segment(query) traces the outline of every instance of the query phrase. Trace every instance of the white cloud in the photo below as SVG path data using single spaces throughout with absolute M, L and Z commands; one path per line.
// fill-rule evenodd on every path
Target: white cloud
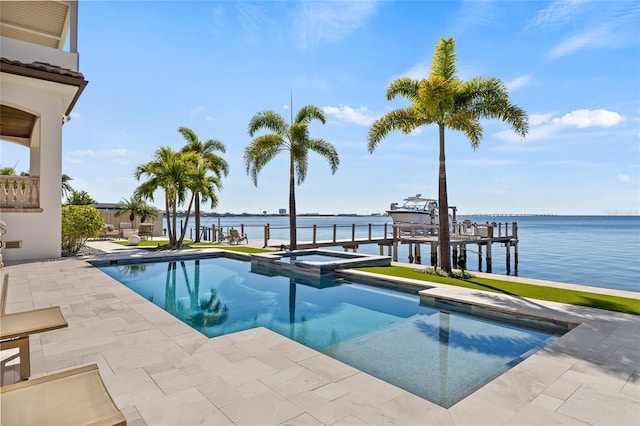
M 291 108 L 290 107 L 288 104 L 284 104 L 286 105 L 283 105 L 283 109 L 287 110 Z
M 88 149 L 90 150 L 81 150 L 71 151 L 66 154 L 70 156 L 73 157 L 88 157 L 92 158 L 97 156 L 97 154 L 94 150 Z
M 610 43 L 608 40 L 611 36 L 609 33 L 609 29 L 605 27 L 600 27 L 576 34 L 564 41 L 555 47 L 548 53 L 551 58 L 557 58 L 565 56 L 576 51 L 588 48 L 603 47 Z
M 543 21 L 549 23 L 557 23 L 558 30 L 564 30 L 568 28 L 577 28 L 578 30 L 554 47 L 549 53 L 550 58 L 559 58 L 583 49 L 606 48 L 608 49 L 635 46 L 639 44 L 637 29 L 640 12 L 636 2 L 628 1 L 607 2 L 605 7 L 603 2 L 593 1 L 589 2 L 567 1 L 568 2 L 552 3 L 566 7 L 558 18 Z
M 535 27 L 547 27 L 553 25 L 560 25 L 568 21 L 581 11 L 583 4 L 587 2 L 584 0 L 557 0 L 550 3 L 544 8 L 538 11 L 532 20 L 530 24 Z
M 83 158 L 106 158 L 117 164 L 124 164 L 128 162 L 128 158 L 133 154 L 130 150 L 123 148 L 99 151 L 90 150 L 82 150 L 70 151 L 66 154 L 65 161 L 74 164 L 81 164 Z
M 552 119 L 551 122 L 556 125 L 570 126 L 574 126 L 578 128 L 597 127 L 612 127 L 618 125 L 626 119 L 618 113 L 601 109 L 597 110 L 592 110 L 582 109 L 580 110 L 573 111 L 559 118 Z
M 400 77 L 408 77 L 416 80 L 420 80 L 428 78 L 431 70 L 431 64 L 424 61 L 421 61 L 413 66 L 413 67 L 406 72 L 400 76 L 395 77 L 393 80 Z
M 533 114 L 529 116 L 529 120 L 528 121 L 531 126 L 537 126 L 542 124 L 549 123 L 553 115 L 552 113 L 546 113 L 544 114 Z
M 524 75 L 516 78 L 510 81 L 506 82 L 506 85 L 509 90 L 510 91 L 514 91 L 526 86 L 530 83 L 532 79 L 532 75 Z
M 631 176 L 622 174 L 617 176 L 617 180 L 624 183 L 632 181 L 631 180 Z
M 375 118 L 370 111 L 366 107 L 362 107 L 355 109 L 349 106 L 331 107 L 333 106 L 326 106 L 321 109 L 327 114 L 334 117 L 339 120 L 363 126 L 370 126 L 375 120 Z
M 298 42 L 301 47 L 307 47 L 323 42 L 335 42 L 345 37 L 365 24 L 368 19 L 375 14 L 377 3 L 372 1 L 336 1 L 331 2 L 301 2 L 295 22 Z
M 597 110 L 592 110 L 582 109 L 570 112 L 560 117 L 554 117 L 555 113 L 541 113 L 529 115 L 529 122 L 530 128 L 528 133 L 524 139 L 528 142 L 539 140 L 543 140 L 551 138 L 563 128 L 569 127 L 573 127 L 581 129 L 595 127 L 614 127 L 627 119 L 616 112 L 601 109 Z M 510 129 L 505 129 L 494 133 L 493 136 L 503 141 L 512 143 L 524 141 L 523 139 Z

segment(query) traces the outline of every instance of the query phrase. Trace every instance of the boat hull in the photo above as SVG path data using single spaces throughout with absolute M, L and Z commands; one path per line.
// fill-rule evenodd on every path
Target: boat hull
M 420 224 L 429 225 L 433 223 L 431 215 L 429 212 L 424 212 L 405 210 L 397 209 L 395 210 L 390 210 L 387 212 L 392 219 L 394 223 L 405 223 Z

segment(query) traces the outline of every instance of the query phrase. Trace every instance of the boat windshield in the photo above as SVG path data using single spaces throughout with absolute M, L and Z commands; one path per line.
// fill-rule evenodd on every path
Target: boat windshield
M 410 197 L 405 199 L 402 208 L 407 210 L 418 211 L 428 211 L 430 212 L 437 211 L 437 201 L 432 199 L 427 199 L 416 197 Z

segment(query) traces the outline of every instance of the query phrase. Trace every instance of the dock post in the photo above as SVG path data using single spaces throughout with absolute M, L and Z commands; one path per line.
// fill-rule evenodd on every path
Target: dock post
M 480 244 L 478 244 L 478 271 L 481 272 L 482 272 L 482 245 Z
M 491 273 L 492 271 L 492 257 L 491 252 L 492 244 L 492 240 L 489 240 L 487 243 L 486 263 L 486 272 Z
M 517 240 L 514 240 L 514 275 L 517 276 L 518 274 L 518 244 Z
M 264 243 L 263 248 L 267 247 L 269 238 L 270 230 L 270 225 L 267 223 L 264 227 Z M 222 236 L 222 229 L 220 229 L 220 240 Z
M 421 264 L 421 245 L 420 243 L 416 243 L 415 248 L 415 252 L 416 264 Z
M 313 224 L 313 236 L 312 240 L 314 245 L 316 244 L 317 228 L 317 225 L 315 224 Z
M 454 246 L 451 248 L 452 252 L 451 257 L 452 263 L 452 267 L 455 269 L 459 268 L 458 267 L 458 251 L 457 246 Z
M 510 259 L 510 241 L 508 241 L 505 243 L 506 251 L 506 275 L 510 275 L 510 268 L 511 264 Z
M 337 230 L 337 225 L 335 224 L 333 224 L 333 241 L 335 244 L 336 240 Z
M 435 243 L 431 243 L 430 245 L 431 253 L 431 266 L 436 268 L 438 260 L 437 255 L 437 247 Z
M 408 256 L 409 263 L 413 263 L 414 262 L 413 249 L 413 243 L 410 242 L 409 244 L 409 248 L 408 253 L 409 251 L 409 258 Z
M 393 250 L 392 261 L 398 262 L 398 234 L 397 229 L 394 225 L 392 228 L 392 244 Z

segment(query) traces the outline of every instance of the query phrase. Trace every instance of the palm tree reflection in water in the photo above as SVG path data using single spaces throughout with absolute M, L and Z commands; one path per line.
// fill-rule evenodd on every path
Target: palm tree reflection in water
M 188 304 L 181 300 L 177 300 L 176 292 L 177 282 L 177 270 L 178 262 L 169 262 L 167 266 L 167 272 L 165 286 L 165 305 L 164 309 L 178 318 L 182 318 L 191 325 L 198 327 L 219 325 L 225 322 L 228 317 L 228 307 L 219 300 L 216 290 L 212 288 L 208 297 L 201 298 L 199 294 L 200 282 L 200 261 L 196 259 L 194 265 L 193 284 L 191 281 L 185 261 L 181 261 L 180 264 L 189 297 Z

